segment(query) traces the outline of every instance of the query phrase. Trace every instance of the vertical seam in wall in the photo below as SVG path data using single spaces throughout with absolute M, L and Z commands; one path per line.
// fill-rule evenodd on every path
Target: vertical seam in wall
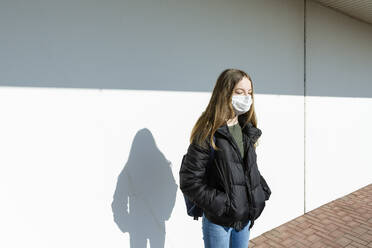
M 304 15 L 303 19 L 304 45 L 304 63 L 303 61 L 304 66 L 303 71 L 304 69 L 304 86 L 303 84 L 304 90 L 304 125 L 304 130 L 303 128 L 304 134 L 304 165 L 303 163 L 304 169 L 304 180 L 304 203 L 303 201 L 304 207 L 304 215 L 306 212 L 306 13 L 307 7 L 306 9 L 307 3 L 307 2 L 308 1 L 304 0 L 304 4 L 303 15 Z

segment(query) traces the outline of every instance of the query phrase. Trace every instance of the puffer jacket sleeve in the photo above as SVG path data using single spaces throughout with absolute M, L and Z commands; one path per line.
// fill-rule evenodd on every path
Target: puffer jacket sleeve
M 260 182 L 265 193 L 265 200 L 269 200 L 271 194 L 271 190 L 263 176 L 260 173 Z
M 180 189 L 189 199 L 202 209 L 215 215 L 220 216 L 224 214 L 228 208 L 229 204 L 229 199 L 226 193 L 208 185 L 207 185 L 205 173 L 210 154 L 210 150 L 193 143 L 191 143 L 188 148 L 187 153 L 184 155 L 179 173 L 180 181 Z

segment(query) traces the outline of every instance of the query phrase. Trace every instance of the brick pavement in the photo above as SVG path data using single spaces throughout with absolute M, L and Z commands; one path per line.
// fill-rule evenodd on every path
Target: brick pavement
M 262 234 L 250 240 L 248 248 L 268 248 L 275 247 L 285 248 L 289 247 L 298 248 L 303 248 L 307 247 L 316 248 L 321 248 L 325 247 L 334 248 L 372 248 L 372 183 L 358 190 L 343 197 L 337 199 L 294 219 Z

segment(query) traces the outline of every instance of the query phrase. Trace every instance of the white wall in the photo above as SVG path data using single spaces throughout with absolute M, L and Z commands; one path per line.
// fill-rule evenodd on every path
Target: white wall
M 306 210 L 309 211 L 335 199 L 350 193 L 372 182 L 372 167 L 370 149 L 372 118 L 372 25 L 366 24 L 309 1 L 307 16 L 307 26 L 306 73 L 307 77 L 306 90 L 307 94 L 306 99 Z
M 322 139 L 312 117 L 322 115 L 316 105 L 319 99 L 332 107 L 330 98 L 304 98 L 303 2 L 294 0 L 266 1 L 172 1 L 133 1 L 94 3 L 87 1 L 9 1 L 3 1 L 0 10 L 1 45 L 0 76 L 0 148 L 2 152 L 0 159 L 0 215 L 1 247 L 137 247 L 189 247 L 203 247 L 201 220 L 195 221 L 186 215 L 183 196 L 178 186 L 179 182 L 178 173 L 182 156 L 186 151 L 191 128 L 207 104 L 217 76 L 225 68 L 234 67 L 243 69 L 252 76 L 256 94 L 255 100 L 259 127 L 263 131 L 257 151 L 259 168 L 272 190 L 271 198 L 251 232 L 251 238 L 302 214 L 304 209 L 304 100 L 306 100 L 306 202 L 308 209 L 371 182 L 366 174 L 368 157 L 361 158 L 350 182 L 345 186 L 345 178 L 334 179 L 339 175 L 329 172 L 337 184 L 328 192 L 312 182 L 311 176 L 323 178 L 316 169 L 323 165 L 325 158 L 333 163 L 335 157 L 320 152 Z M 358 138 L 366 145 L 369 108 L 365 97 L 354 103 L 348 102 L 347 109 L 358 103 L 358 113 L 365 113 Z M 348 145 L 350 159 L 353 154 L 366 156 L 366 150 L 359 149 L 361 143 L 356 146 Z M 308 61 L 308 86 L 319 73 L 313 69 L 312 60 Z M 355 23 L 360 30 L 358 41 L 363 42 L 370 27 Z M 328 130 L 335 130 L 335 123 L 325 120 Z M 320 45 L 312 35 L 310 45 Z M 337 149 L 343 152 L 346 146 L 338 143 Z M 345 134 L 348 130 L 346 125 L 338 126 Z M 324 194 L 317 198 L 317 190 L 323 190 Z M 365 79 L 368 72 L 363 66 L 362 71 Z M 354 73 L 360 67 L 354 63 Z M 355 137 L 350 134 L 349 139 L 355 141 Z M 310 46 L 308 53 L 314 57 Z M 323 11 L 325 19 L 329 11 Z M 321 60 L 330 59 L 324 55 Z

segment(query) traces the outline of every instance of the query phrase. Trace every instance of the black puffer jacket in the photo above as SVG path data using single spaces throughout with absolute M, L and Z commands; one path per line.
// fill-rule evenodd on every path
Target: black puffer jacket
M 203 209 L 205 215 L 210 221 L 220 225 L 232 227 L 239 231 L 251 220 L 250 230 L 253 226 L 254 222 L 261 214 L 265 206 L 265 201 L 269 199 L 271 191 L 265 180 L 259 171 L 256 161 L 256 153 L 253 145 L 261 135 L 262 131 L 249 123 L 243 127 L 243 118 L 238 118 L 242 129 L 244 145 L 244 160 L 242 158 L 237 145 L 234 139 L 230 133 L 226 124 L 218 128 L 215 134 L 215 139 L 216 145 L 222 150 L 216 150 L 214 154 L 214 159 L 207 170 L 207 165 L 210 153 L 209 149 L 210 145 L 209 141 L 205 141 L 205 147 L 193 143 L 189 145 L 187 152 L 183 158 L 181 167 L 179 172 L 180 180 L 180 189 L 189 199 Z

